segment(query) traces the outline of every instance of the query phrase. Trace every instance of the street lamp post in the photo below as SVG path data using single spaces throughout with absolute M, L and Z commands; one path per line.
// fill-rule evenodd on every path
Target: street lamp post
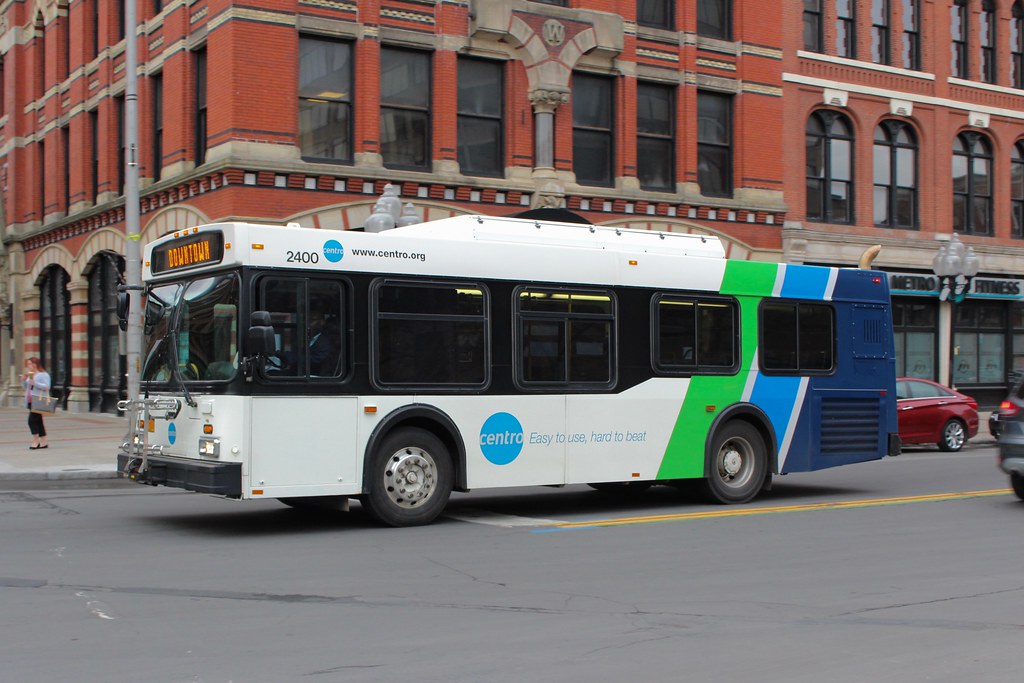
M 954 310 L 955 304 L 962 302 L 970 288 L 971 280 L 979 273 L 980 261 L 971 247 L 966 247 L 954 232 L 948 242 L 941 247 L 933 260 L 932 268 L 939 281 L 939 302 L 949 302 L 949 322 L 947 327 L 949 336 L 948 353 L 948 374 L 947 383 L 950 388 L 954 388 L 954 379 L 956 348 L 954 341 Z

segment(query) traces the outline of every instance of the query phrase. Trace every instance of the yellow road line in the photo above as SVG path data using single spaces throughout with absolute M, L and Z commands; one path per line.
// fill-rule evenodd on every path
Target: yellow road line
M 732 507 L 709 511 L 604 519 L 581 522 L 556 523 L 543 531 L 553 531 L 586 528 L 644 524 L 702 519 L 724 518 L 821 510 L 858 508 L 926 502 L 946 501 L 1006 495 L 1010 493 L 1010 489 L 993 489 L 987 490 L 899 497 L 767 507 Z

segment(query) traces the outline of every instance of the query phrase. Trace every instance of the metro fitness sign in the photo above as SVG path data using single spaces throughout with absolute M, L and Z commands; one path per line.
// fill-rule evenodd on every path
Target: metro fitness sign
M 1014 279 L 990 278 L 975 277 L 971 282 L 971 287 L 967 294 L 968 297 L 993 299 L 1016 300 L 1024 299 L 1024 280 Z M 915 273 L 888 273 L 891 294 L 896 295 L 925 296 L 939 297 L 939 278 L 935 275 Z

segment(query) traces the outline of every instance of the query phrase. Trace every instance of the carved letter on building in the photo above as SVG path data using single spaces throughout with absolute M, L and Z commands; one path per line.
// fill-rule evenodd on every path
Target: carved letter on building
M 553 46 L 559 46 L 565 41 L 565 28 L 563 24 L 554 19 L 549 19 L 542 25 L 542 36 L 546 43 Z

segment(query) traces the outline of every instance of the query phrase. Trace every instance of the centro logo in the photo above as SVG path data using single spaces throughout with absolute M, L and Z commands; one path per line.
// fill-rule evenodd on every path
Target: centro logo
M 344 249 L 342 244 L 335 240 L 327 240 L 323 247 L 323 252 L 326 259 L 331 262 L 334 263 L 341 261 L 344 256 Z
M 523 428 L 517 418 L 508 413 L 502 412 L 491 415 L 484 423 L 480 432 L 480 447 L 485 459 L 496 465 L 506 465 L 515 460 L 521 452 L 524 440 Z
M 168 428 L 168 441 L 170 445 L 174 444 L 176 440 L 176 428 L 174 423 L 169 423 Z

